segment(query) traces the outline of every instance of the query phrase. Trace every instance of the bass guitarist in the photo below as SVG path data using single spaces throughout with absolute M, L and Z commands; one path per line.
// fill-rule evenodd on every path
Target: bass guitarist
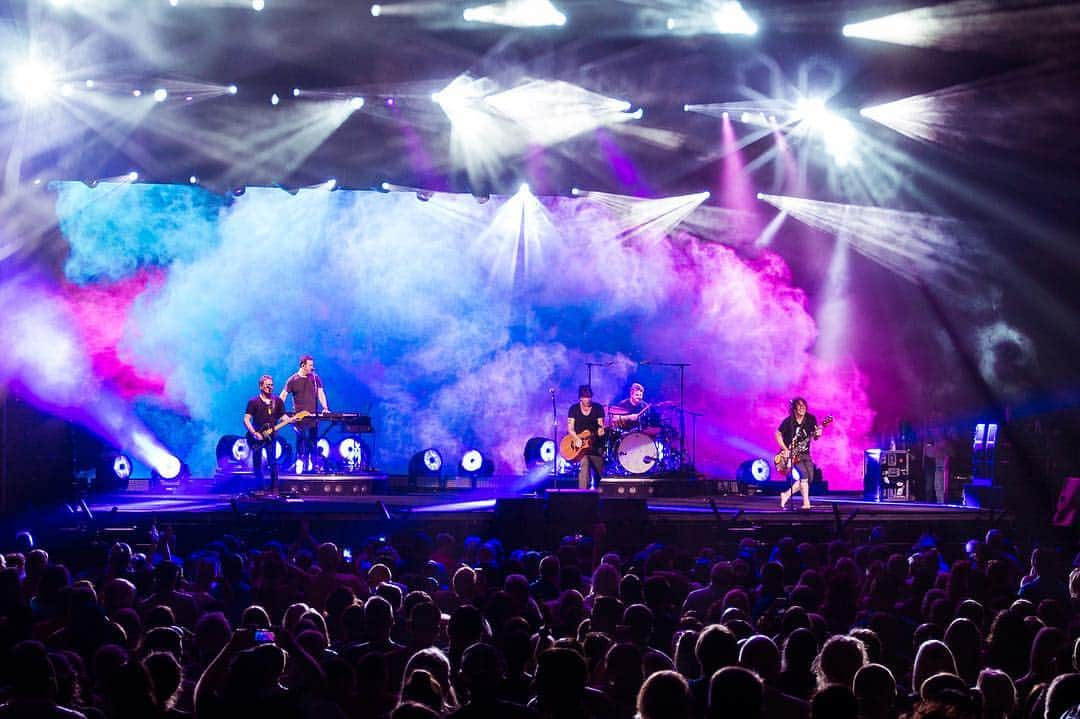
M 276 492 L 278 477 L 278 467 L 274 453 L 274 434 L 280 427 L 293 421 L 294 417 L 285 417 L 285 406 L 283 400 L 273 394 L 273 378 L 269 375 L 262 375 L 259 380 L 259 394 L 248 401 L 243 418 L 243 422 L 248 432 L 248 440 L 252 450 L 252 464 L 257 487 L 261 490 L 263 486 L 263 470 L 262 465 L 264 453 L 270 472 L 270 494 Z
M 775 437 L 781 451 L 777 458 L 778 468 L 781 464 L 790 471 L 791 486 L 780 494 L 781 509 L 786 508 L 788 502 L 797 491 L 802 495 L 802 509 L 810 509 L 809 486 L 814 476 L 815 469 L 810 453 L 811 442 L 821 436 L 822 428 L 814 415 L 808 413 L 806 400 L 801 397 L 794 397 L 790 403 L 790 412 L 777 429 Z
M 580 489 L 589 489 L 590 475 L 595 471 L 597 484 L 602 477 L 603 461 L 601 442 L 604 435 L 604 411 L 601 405 L 593 403 L 591 386 L 581 385 L 578 392 L 579 401 L 570 406 L 568 413 L 568 432 L 572 440 L 573 449 L 585 448 L 585 452 L 580 458 L 580 466 L 578 480 Z

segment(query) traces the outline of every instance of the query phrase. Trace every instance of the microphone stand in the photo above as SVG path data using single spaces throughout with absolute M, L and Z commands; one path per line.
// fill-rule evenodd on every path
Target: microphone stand
M 586 362 L 587 372 L 587 384 L 591 389 L 592 369 L 595 367 L 607 367 L 615 365 L 613 361 L 599 363 L 593 362 Z
M 554 445 L 554 454 L 552 462 L 552 485 L 555 491 L 559 491 L 558 484 L 558 460 L 559 454 L 558 431 L 558 415 L 556 403 L 556 394 L 553 388 L 550 392 L 552 404 L 552 437 Z
M 704 413 L 696 412 L 692 410 L 686 410 L 687 414 L 690 414 L 692 418 L 692 443 L 690 467 L 696 474 L 696 421 L 698 417 L 704 416 Z
M 686 458 L 685 435 L 685 416 L 686 412 L 685 405 L 685 368 L 691 366 L 689 363 L 675 363 L 648 361 L 643 361 L 638 364 L 647 365 L 669 367 L 678 367 L 680 375 L 680 400 L 679 404 L 680 426 L 680 464 L 679 471 L 684 472 L 687 466 Z

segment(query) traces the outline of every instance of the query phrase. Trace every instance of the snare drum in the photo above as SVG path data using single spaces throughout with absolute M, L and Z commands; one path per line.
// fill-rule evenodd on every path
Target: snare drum
M 644 432 L 632 432 L 624 435 L 619 441 L 617 448 L 617 460 L 620 467 L 627 473 L 636 475 L 647 474 L 655 471 L 661 467 L 666 453 L 665 446 Z

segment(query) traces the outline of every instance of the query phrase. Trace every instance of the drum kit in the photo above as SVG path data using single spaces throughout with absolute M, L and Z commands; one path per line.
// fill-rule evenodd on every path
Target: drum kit
M 639 476 L 678 471 L 681 465 L 678 446 L 679 434 L 673 423 L 671 414 L 677 411 L 674 402 L 665 401 L 644 405 L 642 409 L 631 409 L 618 405 L 608 406 L 606 414 L 605 475 Z

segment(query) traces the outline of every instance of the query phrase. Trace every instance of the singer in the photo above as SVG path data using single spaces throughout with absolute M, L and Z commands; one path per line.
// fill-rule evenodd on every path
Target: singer
M 321 378 L 314 372 L 314 358 L 310 355 L 303 355 L 299 360 L 299 370 L 289 378 L 279 397 L 283 403 L 288 395 L 293 396 L 293 413 L 306 410 L 312 415 L 294 424 L 297 434 L 297 458 L 303 471 L 316 469 L 320 463 L 317 450 L 317 434 L 316 403 L 322 406 L 324 412 L 330 412 Z

